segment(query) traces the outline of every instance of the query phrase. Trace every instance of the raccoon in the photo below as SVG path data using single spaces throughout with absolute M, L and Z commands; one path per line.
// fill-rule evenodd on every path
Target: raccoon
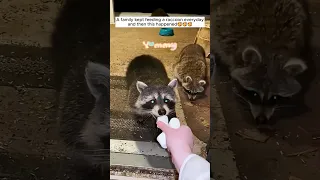
M 110 105 L 109 80 L 109 69 L 105 66 L 101 64 L 95 63 L 89 61 L 85 69 L 71 69 L 66 76 L 60 93 L 58 117 L 60 122 L 60 133 L 68 147 L 68 152 L 77 163 L 79 165 L 83 167 L 101 168 L 102 167 L 109 171 L 109 155 L 110 151 L 109 147 L 110 129 L 110 114 L 109 109 Z
M 290 101 L 301 92 L 304 87 L 299 79 L 300 75 L 305 74 L 310 66 L 310 40 L 311 34 L 310 27 L 311 23 L 308 14 L 308 8 L 305 2 L 301 0 L 227 0 L 223 1 L 215 1 L 211 7 L 212 31 L 211 39 L 212 49 L 219 63 L 228 67 L 231 77 L 235 82 L 235 93 L 250 106 L 251 113 L 257 124 L 270 124 L 272 118 L 280 108 L 289 107 Z
M 60 135 L 66 145 L 67 151 L 72 160 L 61 161 L 63 165 L 72 166 L 71 170 L 76 177 L 71 179 L 106 179 L 109 175 L 109 73 L 109 67 L 110 65 L 108 49 L 110 45 L 109 36 L 109 22 L 105 20 L 104 12 L 108 11 L 108 2 L 103 0 L 97 0 L 93 3 L 89 3 L 85 0 L 65 0 L 54 25 L 54 30 L 51 36 L 51 50 L 52 56 L 51 60 L 54 68 L 54 80 L 57 93 L 58 117 L 60 128 Z M 59 172 L 62 177 L 66 172 Z M 67 170 L 62 168 L 62 171 Z
M 96 61 L 105 65 L 110 66 L 110 61 L 108 60 L 110 56 L 107 50 L 110 45 L 110 32 L 109 21 L 105 21 L 105 12 L 109 11 L 109 2 L 104 0 L 95 0 L 94 3 L 90 3 L 86 0 L 65 0 L 62 8 L 60 11 L 54 24 L 54 30 L 51 35 L 52 55 L 52 63 L 55 72 L 54 77 L 55 87 L 58 91 L 61 88 L 64 77 L 73 66 L 85 66 L 87 61 Z
M 128 91 L 129 104 L 137 118 L 138 122 L 143 123 L 147 119 L 155 119 L 160 116 L 167 115 L 170 119 L 176 116 L 175 112 L 176 96 L 174 89 L 177 84 L 176 78 L 170 81 L 167 75 L 165 68 L 160 60 L 150 55 L 141 55 L 134 58 L 130 63 L 127 69 L 126 76 Z
M 184 90 L 188 97 L 191 101 L 195 100 L 199 94 L 204 93 L 206 82 L 206 60 L 205 51 L 202 46 L 201 46 L 197 44 L 190 44 L 185 47 L 182 50 L 179 57 L 179 61 L 174 65 L 174 72 L 175 76 L 181 84 Z
M 161 8 L 157 8 L 159 9 L 154 10 L 151 15 L 152 16 L 158 16 L 165 17 L 169 17 L 169 15 Z

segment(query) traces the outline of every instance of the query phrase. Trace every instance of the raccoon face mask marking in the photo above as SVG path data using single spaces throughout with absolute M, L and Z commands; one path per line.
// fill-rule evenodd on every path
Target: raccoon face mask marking
M 85 70 L 85 76 L 86 82 L 91 94 L 95 97 L 95 105 L 88 118 L 89 118 L 81 134 L 82 139 L 87 145 L 91 147 L 95 147 L 103 149 L 103 143 L 100 138 L 107 137 L 109 134 L 110 127 L 109 122 L 110 115 L 109 108 L 109 83 L 110 85 L 109 78 L 109 69 L 101 64 L 90 62 L 89 61 Z
M 277 52 L 264 52 L 263 57 L 257 48 L 253 46 L 248 46 L 236 57 L 235 61 L 237 65 L 231 72 L 231 76 L 238 84 L 243 94 L 239 94 L 250 106 L 251 113 L 256 120 L 258 124 L 267 122 L 281 105 L 279 99 L 284 98 L 289 98 L 298 93 L 301 89 L 301 85 L 295 78 L 295 76 L 303 72 L 307 69 L 307 65 L 301 59 L 284 55 Z
M 206 82 L 205 80 L 201 80 L 197 81 L 192 79 L 190 76 L 186 76 L 186 77 L 182 83 L 182 86 L 184 90 L 188 97 L 188 99 L 192 101 L 196 99 L 198 94 L 201 93 L 203 93 L 204 89 L 205 84 L 206 86 Z
M 150 86 L 150 87 L 143 82 L 139 81 L 136 82 L 137 89 L 140 93 L 140 94 L 136 103 L 135 104 L 137 113 L 142 114 L 149 114 L 153 116 L 154 117 L 158 117 L 164 115 L 168 115 L 173 112 L 175 111 L 175 95 L 174 88 L 176 87 L 177 83 L 177 79 L 173 79 L 175 80 L 170 81 L 167 86 L 157 87 Z

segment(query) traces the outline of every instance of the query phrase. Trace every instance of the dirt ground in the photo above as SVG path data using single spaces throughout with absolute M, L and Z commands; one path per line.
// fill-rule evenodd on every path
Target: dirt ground
M 231 141 L 231 145 L 234 152 L 241 179 L 246 180 L 313 180 L 320 179 L 320 127 L 319 114 L 320 108 L 319 104 L 320 96 L 317 95 L 320 89 L 319 83 L 320 79 L 320 75 L 318 72 L 314 81 L 313 81 L 310 89 L 306 95 L 306 104 L 311 110 L 304 114 L 290 118 L 284 118 L 278 121 L 275 127 L 277 132 L 265 142 L 259 142 L 241 137 L 236 134 L 241 130 L 253 128 L 251 115 L 241 107 L 233 95 L 231 82 L 221 74 L 215 83 L 223 111 Z M 320 4 L 313 1 L 310 13 L 314 21 L 313 29 L 314 31 L 313 44 L 314 50 L 313 59 L 316 63 L 316 70 L 320 72 L 319 50 L 320 44 L 319 12 Z

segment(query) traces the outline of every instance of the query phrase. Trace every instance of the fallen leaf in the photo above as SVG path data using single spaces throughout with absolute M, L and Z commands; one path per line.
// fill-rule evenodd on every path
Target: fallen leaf
M 289 176 L 289 180 L 303 180 L 294 176 Z
M 244 130 L 240 130 L 235 134 L 245 139 L 253 140 L 259 142 L 263 142 L 263 143 L 267 141 L 270 137 L 271 136 L 268 136 L 260 132 L 256 129 L 242 129 Z

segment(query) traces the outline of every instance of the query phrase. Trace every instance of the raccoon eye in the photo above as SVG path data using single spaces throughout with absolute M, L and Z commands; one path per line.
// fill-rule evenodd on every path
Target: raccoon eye
M 164 102 L 167 103 L 170 101 L 168 99 L 164 99 Z
M 273 96 L 273 100 L 277 100 L 277 96 Z
M 256 93 L 254 93 L 253 96 L 255 96 L 255 97 L 259 95 Z
M 192 93 L 191 91 L 184 88 L 184 91 L 189 94 L 193 94 Z
M 156 102 L 153 100 L 151 100 L 151 103 L 154 104 Z

